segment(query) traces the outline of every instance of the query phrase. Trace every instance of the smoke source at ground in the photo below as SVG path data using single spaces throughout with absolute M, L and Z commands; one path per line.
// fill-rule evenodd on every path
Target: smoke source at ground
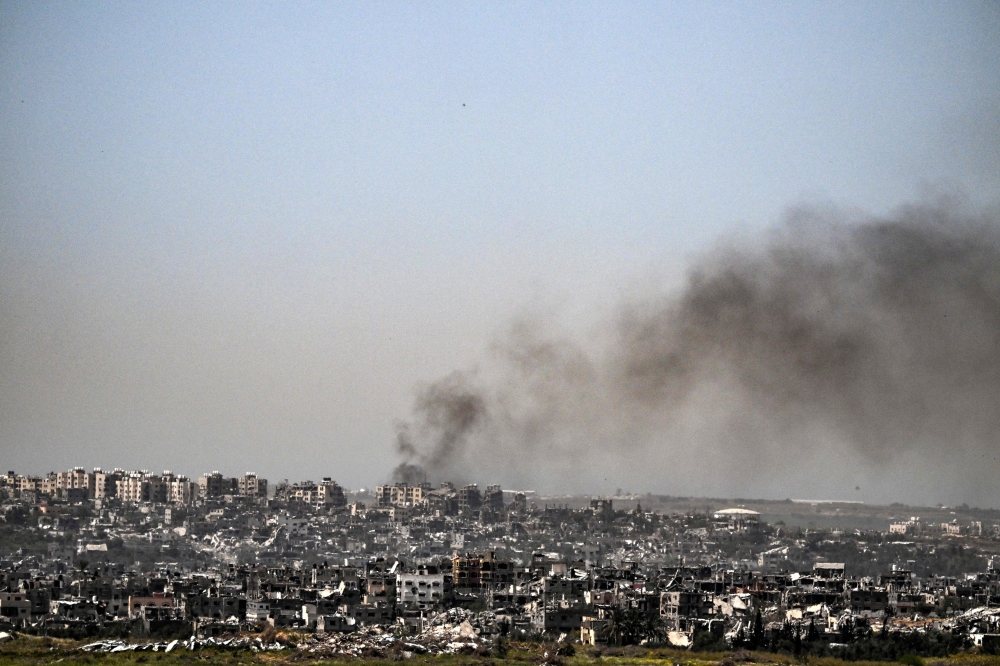
M 765 496 L 810 492 L 844 493 L 882 477 L 884 484 L 866 494 L 918 501 L 935 496 L 923 485 L 961 483 L 963 500 L 1000 505 L 995 480 L 1000 472 L 1000 237 L 997 211 L 970 213 L 947 201 L 905 207 L 886 218 L 850 219 L 838 211 L 801 209 L 791 212 L 781 226 L 738 248 L 723 242 L 690 266 L 685 286 L 678 292 L 627 299 L 613 307 L 612 332 L 598 351 L 540 319 L 515 321 L 475 369 L 455 372 L 420 389 L 411 419 L 399 424 L 397 480 L 499 481 L 550 490 L 589 492 L 623 482 L 655 492 L 753 494 Z

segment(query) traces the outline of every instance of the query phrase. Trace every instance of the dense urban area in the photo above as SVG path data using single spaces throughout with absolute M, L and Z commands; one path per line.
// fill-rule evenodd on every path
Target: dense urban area
M 908 508 L 894 504 L 884 528 L 852 528 L 849 513 L 861 511 L 857 502 L 814 509 L 829 525 L 768 521 L 746 501 L 673 501 L 652 495 L 548 499 L 494 485 L 396 484 L 349 492 L 332 479 L 274 484 L 252 473 L 230 478 L 214 471 L 195 480 L 165 472 L 75 469 L 36 478 L 9 472 L 0 481 L 0 641 L 33 635 L 74 640 L 82 652 L 194 649 L 208 645 L 258 651 L 295 649 L 317 655 L 372 656 L 455 653 L 502 654 L 508 645 L 529 641 L 554 645 L 560 654 L 644 645 L 697 651 L 758 650 L 774 653 L 830 655 L 848 659 L 895 659 L 908 654 L 941 656 L 963 652 L 1000 653 L 1000 512 L 982 510 L 978 519 L 937 506 L 932 519 L 906 515 Z

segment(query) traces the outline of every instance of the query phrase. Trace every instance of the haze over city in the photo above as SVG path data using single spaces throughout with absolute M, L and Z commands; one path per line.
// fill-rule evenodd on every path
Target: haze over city
M 370 487 L 408 472 L 456 482 L 491 482 L 548 492 L 611 493 L 618 489 L 666 494 L 1000 505 L 1000 96 L 1000 10 L 995 2 L 876 4 L 340 4 L 250 5 L 0 3 L 0 452 L 7 469 L 36 473 L 78 465 L 240 474 L 251 469 L 273 480 L 333 475 L 348 488 Z

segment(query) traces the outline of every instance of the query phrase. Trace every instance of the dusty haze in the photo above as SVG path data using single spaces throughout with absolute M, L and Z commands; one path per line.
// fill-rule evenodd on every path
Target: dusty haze
M 967 215 L 951 204 L 900 213 L 913 242 L 966 251 L 900 266 L 918 257 L 851 212 L 799 212 L 775 232 L 789 204 L 826 202 L 889 218 L 899 205 L 956 192 L 970 211 L 997 203 L 1000 182 L 1000 8 L 996 3 L 872 4 L 598 3 L 387 5 L 372 3 L 223 4 L 5 3 L 0 10 L 0 470 L 39 475 L 73 466 L 261 474 L 275 481 L 332 477 L 350 489 L 384 482 L 401 461 L 409 473 L 557 490 L 830 498 L 893 502 L 1000 503 L 988 451 L 991 404 L 993 318 L 960 277 L 990 259 L 995 216 Z
M 453 373 L 419 390 L 412 420 L 398 424 L 399 479 L 494 481 L 570 491 L 606 486 L 606 477 L 631 478 L 636 489 L 651 487 L 674 493 L 711 492 L 775 496 L 775 492 L 826 493 L 848 500 L 865 485 L 866 495 L 893 499 L 887 493 L 949 496 L 956 485 L 968 501 L 999 505 L 1000 433 L 1000 227 L 996 210 L 970 215 L 947 201 L 903 208 L 889 218 L 853 219 L 835 210 L 796 209 L 782 227 L 753 242 L 723 244 L 694 263 L 681 293 L 624 299 L 600 343 L 560 333 L 543 316 L 516 321 L 477 368 Z

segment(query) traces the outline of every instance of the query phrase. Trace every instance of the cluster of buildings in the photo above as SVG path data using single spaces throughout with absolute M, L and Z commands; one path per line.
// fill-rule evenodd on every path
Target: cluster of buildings
M 937 535 L 956 536 L 983 536 L 983 521 L 970 521 L 966 524 L 961 524 L 955 519 L 948 522 L 926 522 L 917 517 L 911 517 L 905 521 L 892 522 L 889 526 L 889 534 L 904 536 L 933 536 Z M 990 530 L 993 536 L 1000 536 L 1000 524 L 994 524 Z
M 118 500 L 132 503 L 145 502 L 165 504 L 190 504 L 201 498 L 214 498 L 226 496 L 267 497 L 267 480 L 249 472 L 242 477 L 227 478 L 217 471 L 205 475 L 194 481 L 185 476 L 166 471 L 159 476 L 146 470 L 136 471 L 94 469 L 91 473 L 80 467 L 65 472 L 52 472 L 45 476 L 27 476 L 8 471 L 6 476 L 0 478 L 0 492 L 28 503 L 48 501 L 81 502 L 92 500 Z
M 765 524 L 755 511 L 736 506 L 707 512 L 665 513 L 642 508 L 642 498 L 595 498 L 584 502 L 540 503 L 530 492 L 506 491 L 499 486 L 396 484 L 351 493 L 329 478 L 273 486 L 253 473 L 231 478 L 214 471 L 195 481 L 169 473 L 75 470 L 30 478 L 9 472 L 0 484 L 0 625 L 50 633 L 226 634 L 272 626 L 322 633 L 351 632 L 371 624 L 419 633 L 432 618 L 457 608 L 473 614 L 476 634 L 565 634 L 592 645 L 622 639 L 614 630 L 621 612 L 642 619 L 643 639 L 690 646 L 701 633 L 732 642 L 752 631 L 797 627 L 839 644 L 866 630 L 960 632 L 981 643 L 1000 633 L 1000 560 L 989 557 L 1000 550 L 994 531 L 972 523 L 955 530 L 917 528 L 917 519 L 885 531 L 799 530 Z
M 484 510 L 495 513 L 503 511 L 505 506 L 504 493 L 500 485 L 488 485 L 484 494 L 480 491 L 477 484 L 469 484 L 457 488 L 453 483 L 445 482 L 435 490 L 430 483 L 414 484 L 398 483 L 391 485 L 377 486 L 375 490 L 376 507 L 380 509 L 397 510 L 413 515 L 423 512 L 438 515 L 452 516 Z M 526 506 L 526 497 L 524 493 L 513 492 L 513 505 L 519 507 Z

